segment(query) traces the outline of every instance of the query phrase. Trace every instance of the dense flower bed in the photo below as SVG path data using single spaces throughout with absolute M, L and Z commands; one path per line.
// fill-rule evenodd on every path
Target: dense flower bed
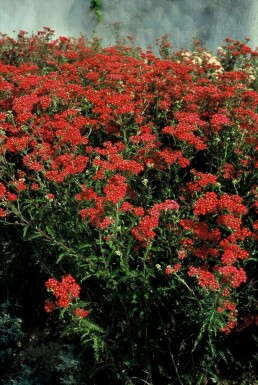
M 46 288 L 55 294 L 46 300 L 45 309 L 53 315 L 61 308 L 61 323 L 70 336 L 79 334 L 87 354 L 96 356 L 86 366 L 89 372 L 96 368 L 103 371 L 112 383 L 135 384 L 135 377 L 151 384 L 164 378 L 168 383 L 203 384 L 218 373 L 216 349 L 226 343 L 228 334 L 237 334 L 258 323 L 255 283 L 257 273 L 258 207 L 258 95 L 255 89 L 257 52 L 242 43 L 229 40 L 216 57 L 199 47 L 193 52 L 171 52 L 165 38 L 160 42 L 161 57 L 118 43 L 115 47 L 102 48 L 97 40 L 59 38 L 54 41 L 51 30 L 46 29 L 31 37 L 21 31 L 16 41 L 2 34 L 0 41 L 0 215 L 3 225 L 11 229 L 15 226 L 22 239 L 30 243 L 34 249 L 33 261 L 46 279 Z

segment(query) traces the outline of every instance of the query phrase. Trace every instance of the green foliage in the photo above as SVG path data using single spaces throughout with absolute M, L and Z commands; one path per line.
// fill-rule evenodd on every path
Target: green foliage
M 1 304 L 0 323 L 0 361 L 2 365 L 8 360 L 12 357 L 13 353 L 17 348 L 21 342 L 23 337 L 23 333 L 21 325 L 22 325 L 22 320 L 18 317 L 9 313 L 11 305 L 8 303 Z
M 92 8 L 95 12 L 98 22 L 100 22 L 102 19 L 102 0 L 91 0 L 91 10 Z
M 21 314 L 21 309 L 9 302 L 1 304 L 0 325 L 0 358 L 1 366 L 4 370 L 1 378 L 0 383 L 4 385 L 46 385 L 50 383 L 54 383 L 58 380 L 60 384 L 70 385 L 83 383 L 81 371 L 83 367 L 83 363 L 85 359 L 80 348 L 73 343 L 59 337 L 53 332 L 52 328 L 48 327 L 42 331 L 35 329 L 33 331 L 27 330 L 21 317 L 15 314 Z

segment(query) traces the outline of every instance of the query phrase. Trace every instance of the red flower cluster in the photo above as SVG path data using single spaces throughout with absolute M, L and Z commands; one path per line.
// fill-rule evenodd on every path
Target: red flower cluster
M 196 268 L 191 266 L 189 269 L 188 274 L 191 278 L 193 276 L 197 276 L 197 277 L 200 287 L 207 288 L 215 291 L 219 289 L 220 288 L 220 284 L 219 283 L 216 279 L 213 273 L 212 273 L 207 270 L 200 268 Z
M 51 290 L 56 298 L 55 305 L 59 307 L 62 307 L 67 308 L 74 298 L 79 298 L 80 290 L 80 286 L 76 283 L 74 279 L 71 275 L 67 275 L 67 276 L 62 277 L 61 282 L 58 281 L 53 278 L 49 278 L 49 279 L 45 284 L 45 286 L 50 292 Z
M 105 196 L 106 201 L 115 204 L 122 200 L 126 195 L 127 189 L 128 187 L 126 182 L 126 178 L 120 175 L 114 175 L 114 176 L 107 180 L 107 183 L 103 190 L 103 191 L 106 195 L 106 198 Z
M 1 199 L 5 197 L 6 189 L 6 188 L 4 184 L 0 182 L 0 199 Z
M 199 198 L 197 202 L 195 203 L 193 207 L 193 211 L 195 215 L 204 215 L 214 213 L 216 213 L 218 209 L 218 204 L 219 202 L 217 194 L 214 192 L 206 192 L 203 197 Z
M 86 38 L 70 39 L 62 37 L 52 42 L 45 36 L 51 31 L 46 30 L 25 42 L 13 56 L 4 48 L 12 43 L 15 48 L 15 41 L 2 37 L 0 47 L 3 57 L 0 66 L 0 155 L 3 159 L 0 178 L 0 217 L 15 222 L 18 218 L 28 218 L 27 208 L 32 205 L 36 212 L 51 210 L 51 217 L 60 215 L 62 222 L 66 214 L 76 230 L 69 233 L 71 244 L 77 244 L 77 228 L 81 226 L 80 231 L 87 229 L 94 243 L 96 233 L 108 232 L 114 223 L 121 229 L 119 243 L 128 242 L 122 250 L 133 249 L 135 261 L 144 247 L 150 247 L 167 274 L 177 272 L 193 283 L 196 276 L 200 287 L 219 293 L 236 293 L 239 286 L 247 282 L 247 275 L 241 264 L 248 263 L 249 254 L 256 252 L 254 245 L 258 238 L 258 227 L 256 217 L 258 210 L 257 176 L 258 120 L 258 93 L 250 89 L 252 76 L 244 58 L 257 59 L 257 52 L 241 44 L 232 44 L 232 55 L 235 60 L 239 59 L 239 69 L 226 68 L 226 58 L 222 50 L 214 64 L 208 55 L 174 53 L 169 59 L 156 58 L 150 51 L 146 53 L 120 46 L 103 48 L 88 44 Z M 47 280 L 46 287 L 54 292 L 55 300 L 46 302 L 46 312 L 56 307 L 66 307 L 79 296 L 80 288 L 69 274 L 59 282 L 53 279 Z M 74 314 L 85 318 L 87 311 L 77 308 Z M 227 311 L 234 311 L 225 303 L 220 306 Z M 105 238 L 113 242 L 114 236 L 105 234 Z M 170 213 L 179 210 L 178 216 Z
M 246 274 L 243 268 L 238 269 L 235 266 L 229 265 L 226 266 L 218 267 L 218 272 L 220 272 L 222 274 L 224 282 L 226 282 L 229 286 L 234 287 L 239 287 L 241 284 L 246 282 L 247 280 Z
M 197 170 L 193 169 L 192 168 L 191 172 L 194 176 L 195 180 L 194 182 L 188 182 L 187 185 L 187 191 L 189 191 L 192 196 L 197 192 L 202 192 L 206 186 L 215 185 L 216 185 L 217 181 L 217 176 L 209 173 L 207 174 L 208 173 L 197 172 Z
M 237 323 L 237 318 L 238 312 L 236 308 L 236 304 L 226 299 L 225 299 L 221 301 L 220 305 L 217 310 L 219 314 L 220 313 L 227 312 L 228 314 L 228 320 L 227 324 L 223 327 L 220 328 L 220 331 L 226 333 L 224 334 L 228 334 L 236 327 Z
M 80 291 L 80 287 L 75 280 L 71 275 L 67 275 L 62 277 L 61 281 L 58 281 L 53 278 L 49 278 L 47 282 L 46 280 L 45 286 L 47 290 L 53 292 L 56 301 L 46 300 L 45 305 L 45 311 L 49 313 L 53 311 L 56 307 L 67 308 L 72 303 L 73 299 L 79 298 Z M 82 318 L 86 317 L 88 315 L 88 311 L 81 309 L 77 308 L 74 310 L 74 314 Z
M 168 275 L 173 274 L 171 273 L 176 273 L 181 269 L 182 265 L 179 263 L 177 263 L 173 266 L 168 265 L 165 270 L 165 274 Z
M 143 245 L 145 247 L 153 240 L 156 235 L 156 233 L 152 230 L 159 226 L 159 218 L 161 211 L 171 211 L 179 209 L 178 203 L 173 200 L 167 200 L 159 204 L 155 204 L 152 208 L 148 210 L 148 215 L 143 216 L 140 220 L 138 225 L 134 227 L 131 231 L 135 238 L 140 241 Z
M 80 318 L 84 318 L 88 316 L 89 313 L 90 312 L 84 309 L 76 308 L 74 311 L 74 313 L 76 316 Z

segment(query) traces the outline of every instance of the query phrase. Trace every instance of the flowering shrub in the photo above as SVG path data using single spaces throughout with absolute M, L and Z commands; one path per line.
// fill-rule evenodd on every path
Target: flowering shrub
M 257 302 L 255 298 L 255 267 L 257 260 L 258 166 L 257 155 L 258 143 L 257 116 L 258 94 L 251 86 L 253 80 L 246 70 L 248 61 L 257 59 L 258 53 L 238 41 L 234 45 L 245 68 L 228 67 L 230 59 L 220 52 L 217 58 L 203 51 L 166 53 L 165 58 L 156 57 L 151 51 L 144 52 L 119 44 L 115 47 L 101 48 L 97 40 L 90 42 L 86 38 L 72 39 L 64 37 L 54 40 L 50 29 L 46 28 L 31 37 L 21 30 L 16 41 L 3 34 L 0 41 L 0 155 L 1 159 L 0 190 L 0 217 L 4 226 L 15 226 L 22 239 L 33 245 L 35 266 L 39 266 L 46 279 L 46 288 L 53 292 L 54 300 L 46 300 L 45 309 L 49 314 L 55 309 L 61 309 L 62 324 L 69 336 L 79 335 L 87 353 L 90 378 L 101 383 L 97 373 L 102 371 L 112 384 L 134 384 L 136 379 L 153 384 L 162 379 L 171 383 L 206 384 L 220 374 L 218 359 L 228 360 L 223 352 L 219 358 L 222 341 L 226 344 L 227 336 L 246 329 L 243 325 L 246 321 L 254 325 L 257 319 Z

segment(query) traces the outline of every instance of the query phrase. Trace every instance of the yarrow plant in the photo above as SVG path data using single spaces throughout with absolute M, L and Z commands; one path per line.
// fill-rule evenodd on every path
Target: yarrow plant
M 33 263 L 40 268 L 52 297 L 45 301 L 45 311 L 56 326 L 55 310 L 60 310 L 60 323 L 70 338 L 80 337 L 88 360 L 82 375 L 87 383 L 103 383 L 103 378 L 114 384 L 134 384 L 136 380 L 151 384 L 161 381 L 173 384 L 207 384 L 221 375 L 222 361 L 229 362 L 226 338 L 257 324 L 257 303 L 255 296 L 256 243 L 258 238 L 258 171 L 257 152 L 258 146 L 257 115 L 258 97 L 253 76 L 248 69 L 248 61 L 256 63 L 258 52 L 239 42 L 232 42 L 234 50 L 227 46 L 230 57 L 221 49 L 216 56 L 200 48 L 192 52 L 173 52 L 166 39 L 161 40 L 159 58 L 150 49 L 146 52 L 120 44 L 105 48 L 83 36 L 77 39 L 62 37 L 54 39 L 52 30 L 48 27 L 32 36 L 21 30 L 16 40 L 2 34 L 0 41 L 0 218 L 4 227 L 15 230 L 34 250 Z M 238 59 L 229 65 L 232 55 Z

